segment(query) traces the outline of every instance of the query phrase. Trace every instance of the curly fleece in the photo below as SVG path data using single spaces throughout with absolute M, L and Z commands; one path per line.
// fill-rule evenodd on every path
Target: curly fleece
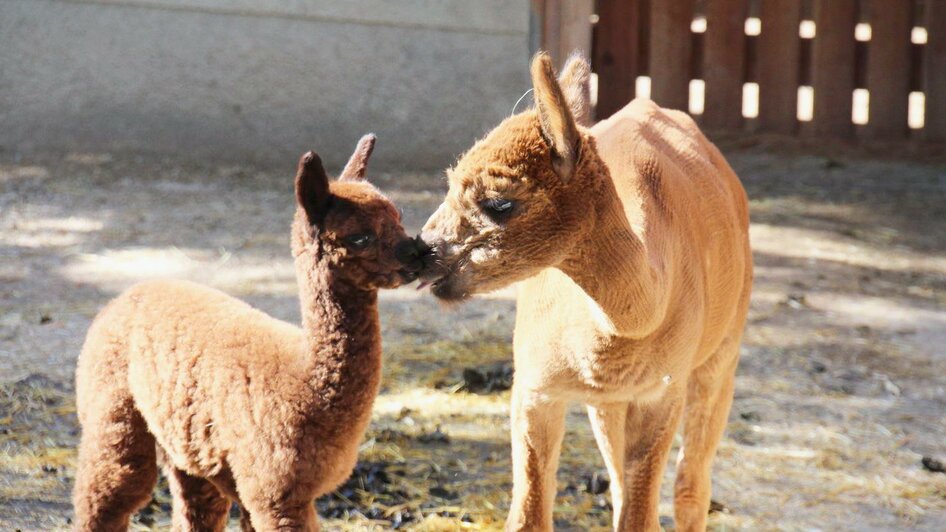
M 77 368 L 77 404 L 83 430 L 74 498 L 76 530 L 127 530 L 130 515 L 148 501 L 162 462 L 174 496 L 173 527 L 177 530 L 223 530 L 233 500 L 244 508 L 244 530 L 318 530 L 312 499 L 335 488 L 351 474 L 377 392 L 381 373 L 381 348 L 377 301 L 377 288 L 400 285 L 400 263 L 394 258 L 393 245 L 407 240 L 394 205 L 358 176 L 364 165 L 355 165 L 354 177 L 329 185 L 317 155 L 309 154 L 300 162 L 299 201 L 292 229 L 292 246 L 300 292 L 303 328 L 280 321 L 219 291 L 184 281 L 153 281 L 135 285 L 107 305 L 91 325 Z M 356 255 L 344 249 L 336 240 L 354 230 L 363 230 L 368 223 L 379 237 L 376 249 Z M 330 193 L 332 200 L 305 197 L 308 193 Z M 356 156 L 366 159 L 371 147 L 361 146 Z M 319 228 L 310 223 L 316 213 L 323 219 Z

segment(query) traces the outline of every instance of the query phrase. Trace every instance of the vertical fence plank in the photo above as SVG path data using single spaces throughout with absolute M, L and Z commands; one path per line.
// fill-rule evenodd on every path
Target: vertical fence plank
M 928 38 L 925 52 L 926 56 L 925 65 L 925 137 L 929 140 L 939 142 L 946 142 L 946 1 L 936 0 L 925 3 Z
M 748 0 L 710 0 L 707 4 L 707 26 L 704 43 L 704 57 L 703 78 L 705 82 L 705 97 L 703 123 L 706 127 L 714 129 L 739 129 L 743 124 L 742 107 L 743 81 L 745 70 L 746 49 L 745 22 L 748 11 Z
M 545 15 L 545 0 L 530 0 L 529 27 L 529 48 L 530 56 L 543 49 L 543 39 Z
M 638 62 L 639 52 L 640 5 L 637 0 L 599 0 L 597 9 L 599 17 L 596 37 L 594 62 L 598 76 L 598 92 L 596 112 L 598 119 L 607 118 L 626 104 L 634 97 L 636 77 L 640 74 Z
M 542 47 L 552 58 L 553 64 L 557 64 L 559 60 L 559 52 L 561 48 L 561 26 L 562 4 L 565 0 L 544 0 L 542 31 Z
M 651 28 L 650 24 L 651 18 L 651 0 L 638 0 L 640 4 L 640 20 L 642 22 L 639 26 L 640 36 L 638 41 L 640 48 L 640 52 L 638 56 L 638 62 L 641 75 L 650 76 L 650 58 L 651 50 L 650 46 L 651 38 Z
M 815 35 L 812 60 L 814 97 L 814 114 L 812 123 L 813 133 L 818 136 L 847 137 L 853 133 L 852 110 L 852 98 L 855 81 L 855 40 L 854 33 L 857 17 L 857 0 L 816 0 L 815 11 L 816 37 Z
M 651 5 L 651 29 L 650 52 L 651 98 L 662 106 L 687 111 L 689 99 L 689 72 L 692 41 L 690 29 L 694 11 L 694 0 L 662 0 Z
M 759 108 L 758 125 L 760 130 L 784 134 L 794 134 L 797 128 L 797 105 L 799 78 L 800 50 L 799 28 L 802 4 L 801 0 L 761 0 L 760 8 L 761 32 L 758 38 L 757 51 L 757 64 L 759 91 Z
M 873 138 L 893 139 L 906 137 L 909 131 L 907 118 L 910 83 L 911 34 L 913 22 L 913 0 L 871 0 L 869 6 L 869 17 L 872 33 L 868 51 L 867 86 L 869 93 L 869 115 L 866 133 Z
M 574 51 L 581 51 L 586 57 L 590 57 L 592 28 L 590 18 L 594 11 L 594 0 L 565 0 L 560 2 L 561 13 L 560 18 L 560 37 L 558 53 L 552 56 L 559 68 Z
M 542 30 L 541 47 L 548 52 L 554 64 L 560 67 L 570 54 L 577 50 L 589 56 L 591 51 L 592 29 L 590 18 L 594 11 L 594 0 L 544 0 L 541 10 L 543 20 L 541 24 Z

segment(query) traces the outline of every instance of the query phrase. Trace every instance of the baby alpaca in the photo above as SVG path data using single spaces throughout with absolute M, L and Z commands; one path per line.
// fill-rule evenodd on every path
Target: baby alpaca
M 297 204 L 291 236 L 302 309 L 302 328 L 277 320 L 219 291 L 182 281 L 154 281 L 135 285 L 106 306 L 92 324 L 77 366 L 77 404 L 83 430 L 74 498 L 76 530 L 101 532 L 128 529 L 130 515 L 149 501 L 156 479 L 158 459 L 163 464 L 174 498 L 172 527 L 176 530 L 223 530 L 233 500 L 244 508 L 244 527 L 259 530 L 319 530 L 313 499 L 335 488 L 350 475 L 378 390 L 381 371 L 381 350 L 376 291 L 414 280 L 422 264 L 417 243 L 403 233 L 397 208 L 364 179 L 365 165 L 374 145 L 374 135 L 364 136 L 338 181 L 330 184 L 319 156 L 310 151 L 300 159 L 295 184 Z

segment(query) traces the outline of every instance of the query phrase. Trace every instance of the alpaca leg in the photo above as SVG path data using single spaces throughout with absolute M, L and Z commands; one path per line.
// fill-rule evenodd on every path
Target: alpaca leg
M 306 503 L 288 504 L 277 504 L 270 500 L 270 504 L 259 504 L 247 503 L 242 509 L 249 514 L 249 522 L 251 530 L 268 531 L 318 532 L 320 528 L 313 500 Z
M 680 451 L 675 485 L 674 508 L 676 529 L 682 531 L 701 531 L 705 529 L 711 494 L 711 470 L 717 447 L 725 429 L 733 397 L 734 375 L 738 359 L 738 340 L 733 343 L 724 343 L 717 355 L 711 358 L 711 362 L 719 361 L 718 366 L 703 366 L 694 371 L 690 378 L 684 420 L 684 444 Z
M 587 405 L 589 418 L 597 443 L 610 477 L 610 488 L 613 510 L 614 527 L 617 528 L 624 503 L 625 491 L 625 479 L 624 475 L 625 467 L 625 428 L 628 403 L 621 402 L 602 405 Z
M 228 457 L 230 473 L 241 510 L 241 525 L 243 530 L 270 531 L 294 531 L 317 532 L 320 527 L 313 499 L 319 485 L 313 479 L 318 477 L 318 471 L 314 471 L 303 462 L 295 460 L 260 460 L 257 456 L 245 449 L 239 449 Z M 294 448 L 275 448 L 273 455 L 292 456 L 295 452 Z
M 154 438 L 147 430 L 145 422 L 133 405 L 131 399 L 117 399 L 106 407 L 101 401 L 102 410 L 91 412 L 83 427 L 74 494 L 75 530 L 94 532 L 124 531 L 128 529 L 130 516 L 148 502 L 157 479 L 157 469 Z
M 506 522 L 506 530 L 552 530 L 553 520 L 552 513 L 556 491 L 556 473 L 564 430 L 565 404 L 560 401 L 552 401 L 545 397 L 514 385 L 511 409 L 511 430 L 513 473 L 513 496 L 509 515 Z
M 230 501 L 219 489 L 206 479 L 192 476 L 181 470 L 168 466 L 165 469 L 173 498 L 172 530 L 177 532 L 220 531 L 225 529 L 229 515 Z
M 675 433 L 681 416 L 683 401 L 681 387 L 676 387 L 657 403 L 641 405 L 632 403 L 628 408 L 625 429 L 625 499 L 621 509 L 616 529 L 620 531 L 649 532 L 660 530 L 658 509 L 661 481 Z
M 241 532 L 255 532 L 251 520 L 249 512 L 241 504 L 240 509 L 240 526 Z

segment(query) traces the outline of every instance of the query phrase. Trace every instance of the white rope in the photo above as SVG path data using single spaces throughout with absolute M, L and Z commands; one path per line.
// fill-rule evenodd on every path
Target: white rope
M 533 92 L 533 88 L 530 88 L 519 98 L 513 107 L 510 114 L 511 115 L 515 114 L 516 110 L 516 109 L 521 102 L 529 93 Z

